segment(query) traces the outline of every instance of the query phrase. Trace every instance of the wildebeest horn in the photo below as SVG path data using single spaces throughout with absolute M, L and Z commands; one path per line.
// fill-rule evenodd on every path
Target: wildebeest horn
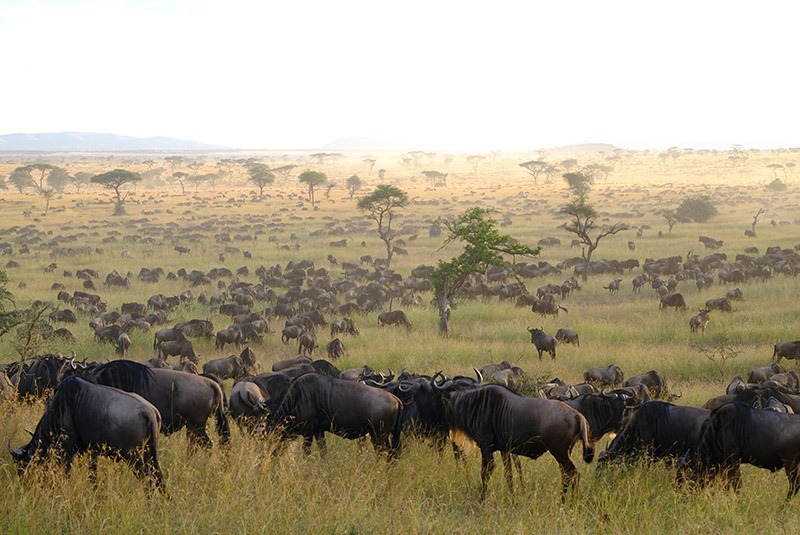
M 452 384 L 452 380 L 446 380 L 445 376 L 443 375 L 442 371 L 437 371 L 431 379 L 431 383 L 432 387 L 436 390 L 445 390 L 449 388 Z M 437 377 L 442 377 L 441 383 L 437 383 Z
M 402 392 L 408 392 L 412 390 L 414 386 L 404 381 L 401 381 L 398 385 L 398 390 Z
M 26 432 L 32 437 L 34 436 L 34 432 L 29 429 L 25 429 Z
M 483 377 L 481 373 L 477 368 L 473 367 L 474 372 L 475 371 L 477 378 L 477 382 L 479 385 L 483 383 Z
M 530 326 L 526 329 L 530 332 L 534 331 L 533 330 Z

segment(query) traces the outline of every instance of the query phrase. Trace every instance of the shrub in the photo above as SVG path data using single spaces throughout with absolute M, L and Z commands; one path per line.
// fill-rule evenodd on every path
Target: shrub
M 683 221 L 691 221 L 701 223 L 706 222 L 713 217 L 718 215 L 718 211 L 713 201 L 707 196 L 702 196 L 698 197 L 693 197 L 685 199 L 676 210 L 678 217 Z

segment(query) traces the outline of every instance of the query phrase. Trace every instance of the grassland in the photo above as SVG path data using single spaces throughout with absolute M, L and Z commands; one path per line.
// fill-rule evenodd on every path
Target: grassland
M 393 529 L 419 533 L 576 532 L 658 533 L 677 530 L 704 533 L 785 530 L 798 522 L 796 500 L 783 507 L 786 477 L 745 466 L 742 492 L 735 494 L 716 488 L 691 493 L 673 488 L 671 469 L 658 463 L 600 473 L 574 456 L 582 476 L 580 494 L 561 506 L 556 463 L 548 457 L 522 463 L 525 487 L 510 495 L 498 470 L 486 503 L 476 504 L 480 461 L 473 455 L 463 467 L 424 444 L 407 439 L 401 459 L 390 465 L 357 444 L 331 437 L 328 458 L 304 457 L 295 448 L 273 459 L 270 444 L 237 434 L 229 451 L 211 450 L 188 455 L 183 434 L 160 438 L 160 451 L 170 499 L 147 496 L 142 485 L 124 467 L 102 462 L 97 490 L 86 481 L 86 465 L 80 461 L 69 478 L 53 467 L 18 478 L 7 452 L 0 455 L 0 528 L 4 533 L 77 532 L 87 533 L 246 532 L 377 533 Z M 11 242 L 18 267 L 5 269 L 19 308 L 38 300 L 55 301 L 54 282 L 71 291 L 82 289 L 81 281 L 62 273 L 89 267 L 101 273 L 96 287 L 111 309 L 158 294 L 175 295 L 189 287 L 183 280 L 145 284 L 134 277 L 143 266 L 167 271 L 247 266 L 251 274 L 240 279 L 256 282 L 254 269 L 308 258 L 338 274 L 325 257 L 356 263 L 361 255 L 383 256 L 383 245 L 342 186 L 347 177 L 357 172 L 364 182 L 362 195 L 380 182 L 357 157 L 323 165 L 304 163 L 299 167 L 320 170 L 341 185 L 312 207 L 296 179 L 279 179 L 264 200 L 256 201 L 242 171 L 184 196 L 177 185 L 157 180 L 138 184 L 128 199 L 126 216 L 113 217 L 109 192 L 89 186 L 55 196 L 46 215 L 43 199 L 32 192 L 0 191 L 0 241 Z M 662 371 L 683 404 L 698 406 L 723 390 L 732 377 L 769 362 L 775 341 L 798 339 L 798 279 L 780 276 L 741 285 L 745 298 L 731 314 L 713 313 L 704 340 L 727 340 L 739 353 L 725 364 L 708 360 L 693 347 L 687 319 L 709 298 L 724 296 L 725 285 L 699 292 L 691 280 L 678 284 L 690 307 L 688 312 L 660 311 L 653 289 L 632 294 L 630 280 L 640 269 L 625 274 L 619 296 L 602 289 L 615 276 L 597 275 L 561 303 L 570 311 L 547 319 L 497 299 L 462 301 L 454 312 L 448 340 L 436 335 L 436 310 L 427 306 L 406 309 L 414 330 L 378 329 L 376 314 L 355 317 L 362 336 L 345 339 L 347 354 L 338 365 L 343 369 L 368 363 L 376 368 L 469 374 L 471 367 L 509 359 L 535 378 L 557 377 L 579 383 L 586 368 L 616 362 L 628 376 L 654 369 Z M 778 193 L 765 187 L 773 178 L 772 162 L 793 170 L 794 151 L 751 151 L 746 158 L 731 158 L 731 154 L 682 151 L 670 154 L 620 153 L 613 159 L 614 172 L 597 182 L 589 198 L 607 220 L 629 223 L 634 229 L 602 241 L 595 259 L 655 258 L 709 254 L 697 240 L 700 234 L 720 239 L 730 260 L 750 246 L 793 248 L 800 240 L 800 190 L 791 172 L 783 178 L 789 189 Z M 554 264 L 576 255 L 557 209 L 569 198 L 562 180 L 536 185 L 518 164 L 532 155 L 503 155 L 480 163 L 476 173 L 461 155 L 446 165 L 440 156 L 415 168 L 397 164 L 397 155 L 380 155 L 376 166 L 386 169 L 386 181 L 407 190 L 412 200 L 399 219 L 398 236 L 407 241 L 408 256 L 395 256 L 392 268 L 407 277 L 412 267 L 459 253 L 454 246 L 440 251 L 442 239 L 427 237 L 431 221 L 456 215 L 473 205 L 495 207 L 504 231 L 532 245 L 545 236 L 559 237 L 564 245 L 543 248 L 540 259 Z M 676 207 L 685 197 L 709 194 L 721 214 L 705 224 L 679 223 L 670 234 L 659 210 Z M 20 445 L 43 412 L 43 403 L 0 405 L 1 439 Z M 559 346 L 558 360 L 538 360 L 525 328 L 540 325 L 550 334 L 562 326 L 580 332 L 581 347 Z M 97 173 L 120 167 L 145 171 L 144 157 L 47 156 L 73 172 Z M 112 358 L 113 350 L 94 341 L 85 315 L 70 326 L 78 341 L 46 348 L 93 360 Z M 255 349 L 262 369 L 297 352 L 273 334 Z M 195 301 L 176 312 L 169 320 L 210 319 L 221 329 L 230 319 Z M 130 357 L 138 361 L 152 357 L 152 333 L 136 333 Z M 102 287 L 102 279 L 112 270 L 134 275 L 130 289 Z M 420 172 L 430 168 L 449 173 L 447 188 L 431 188 Z M 21 228 L 43 237 L 24 255 L 17 254 Z M 0 362 L 17 359 L 11 334 L 0 339 Z M 21 155 L 0 160 L 0 176 L 33 159 Z M 203 361 L 229 354 L 214 350 L 212 341 L 195 342 Z M 525 281 L 529 289 L 565 280 L 566 273 Z M 743 236 L 759 208 L 763 208 L 755 239 Z M 52 254 L 55 248 L 88 247 L 86 255 Z M 579 164 L 608 163 L 607 155 L 581 156 Z M 227 245 L 251 252 L 251 260 L 233 252 L 219 260 Z M 331 249 L 329 242 L 348 237 L 348 247 Z M 192 247 L 189 255 L 175 253 L 175 244 Z M 215 156 L 206 154 L 206 171 L 211 173 Z M 191 291 L 218 292 L 216 284 Z M 53 261 L 59 266 L 50 274 L 42 270 Z M 229 243 L 218 239 L 225 232 L 233 238 Z M 265 162 L 281 155 L 262 154 Z

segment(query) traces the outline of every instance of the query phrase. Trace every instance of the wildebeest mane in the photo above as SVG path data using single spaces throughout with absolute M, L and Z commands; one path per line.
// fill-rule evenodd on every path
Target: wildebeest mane
M 724 461 L 734 453 L 725 446 L 732 444 L 738 444 L 748 455 L 751 437 L 747 430 L 752 418 L 753 411 L 759 410 L 744 403 L 734 402 L 719 407 L 713 410 L 708 421 L 703 424 L 699 448 L 699 457 L 706 467 L 720 466 Z M 723 412 L 726 417 L 719 417 Z M 730 416 L 731 411 L 735 414 Z
M 138 393 L 146 392 L 155 376 L 150 368 L 140 363 L 128 360 L 117 360 L 101 365 L 91 370 L 88 376 L 96 382 L 107 386 L 111 386 L 125 391 Z
M 71 376 L 61 381 L 54 391 L 53 395 L 48 401 L 46 410 L 37 427 L 36 432 L 40 440 L 44 437 L 48 437 L 53 438 L 60 433 L 63 427 L 72 427 L 71 422 L 65 421 L 72 408 L 80 405 L 85 395 L 85 391 L 80 383 L 86 379 L 75 376 Z

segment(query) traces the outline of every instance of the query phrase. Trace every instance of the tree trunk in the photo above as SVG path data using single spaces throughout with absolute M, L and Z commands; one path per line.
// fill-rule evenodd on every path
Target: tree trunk
M 438 325 L 439 335 L 445 337 L 449 337 L 449 324 L 451 308 L 448 299 L 443 296 L 439 296 L 436 300 L 438 305 L 439 313 L 439 318 Z

